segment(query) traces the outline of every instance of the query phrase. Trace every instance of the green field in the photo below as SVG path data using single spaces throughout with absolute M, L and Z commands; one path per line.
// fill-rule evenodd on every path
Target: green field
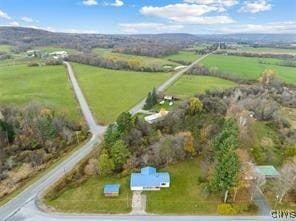
M 56 51 L 65 51 L 69 53 L 77 53 L 78 51 L 78 50 L 70 48 L 60 47 L 56 46 L 58 47 L 50 46 L 44 46 L 42 47 L 37 47 L 36 49 L 40 50 L 44 52 L 50 53 Z
M 170 173 L 171 185 L 169 188 L 163 188 L 159 191 L 145 192 L 147 196 L 147 211 L 152 213 L 165 214 L 211 214 L 216 213 L 217 206 L 221 201 L 220 197 L 212 196 L 207 197 L 204 191 L 205 185 L 198 182 L 198 178 L 200 174 L 199 167 L 199 160 L 196 159 L 192 160 L 188 159 L 175 165 L 170 166 L 166 168 L 162 169 L 162 171 L 166 171 Z
M 174 66 L 178 65 L 174 62 L 167 61 L 166 59 L 150 57 L 146 56 L 131 55 L 127 54 L 112 52 L 112 49 L 99 48 L 95 48 L 94 50 L 93 48 L 93 53 L 94 53 L 101 56 L 115 59 L 128 61 L 133 60 L 137 60 L 139 61 L 141 66 L 149 66 L 155 64 L 161 65 L 163 66 L 167 65 Z
M 141 72 L 123 71 L 107 69 L 74 63 L 73 67 L 81 87 L 84 92 L 89 104 L 99 123 L 107 124 L 114 121 L 119 114 L 124 111 L 127 111 L 147 95 L 147 93 L 167 79 L 170 75 L 169 73 Z
M 234 82 L 215 77 L 205 76 L 184 75 L 170 87 L 169 86 L 168 90 L 165 92 L 171 95 L 183 98 L 194 96 L 195 94 L 199 94 L 203 93 L 208 90 L 222 90 L 228 88 L 235 87 L 236 85 Z
M 176 54 L 171 55 L 164 57 L 165 59 L 176 62 L 180 62 L 183 63 L 183 62 L 187 63 L 191 63 L 196 60 L 200 57 L 201 57 L 201 55 L 197 55 L 196 53 L 192 51 L 190 51 L 186 50 L 188 51 L 183 50 L 185 51 L 180 51 Z
M 10 52 L 11 48 L 11 46 L 6 44 L 0 44 L 0 52 Z
M 25 105 L 30 102 L 41 103 L 49 106 L 71 117 L 71 119 L 78 120 L 79 118 L 79 110 L 72 91 L 71 86 L 68 80 L 66 70 L 64 66 L 52 66 L 30 67 L 26 65 L 15 65 L 11 66 L 1 66 L 0 71 L 0 104 L 8 104 Z
M 234 51 L 241 52 L 250 52 L 267 53 L 271 53 L 288 54 L 296 54 L 296 49 L 286 49 L 278 48 L 262 47 L 258 47 L 258 48 L 247 46 L 241 46 L 243 47 L 239 47 L 238 50 L 234 50 Z
M 45 203 L 49 206 L 53 207 L 57 211 L 67 212 L 84 213 L 127 213 L 131 211 L 131 203 L 132 195 L 129 189 L 129 177 L 120 178 L 104 177 L 95 176 L 90 178 L 77 187 L 71 188 L 70 187 L 61 193 L 61 195 L 57 198 L 53 200 L 45 200 Z M 103 189 L 104 185 L 109 183 L 116 183 L 121 185 L 120 189 L 120 193 L 119 197 L 110 198 L 103 196 Z
M 241 77 L 243 79 L 258 79 L 261 75 L 264 70 L 268 68 L 276 71 L 278 78 L 285 82 L 289 83 L 296 84 L 296 68 L 276 65 L 280 60 L 276 59 L 266 58 L 244 57 L 237 56 L 217 55 L 210 55 L 201 62 L 208 68 L 216 67 L 220 70 L 233 75 Z M 258 62 L 263 61 L 267 62 L 272 64 L 263 64 Z

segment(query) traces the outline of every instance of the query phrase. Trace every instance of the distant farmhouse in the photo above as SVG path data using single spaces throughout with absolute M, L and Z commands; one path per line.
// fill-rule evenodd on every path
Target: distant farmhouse
M 143 191 L 154 190 L 159 190 L 164 187 L 168 188 L 170 185 L 170 177 L 169 173 L 165 172 L 156 172 L 156 168 L 152 167 L 145 167 L 143 168 L 142 168 L 140 173 L 132 173 L 131 175 L 130 188 L 132 191 L 140 191 L 145 190 Z
M 34 58 L 39 58 L 43 55 L 42 54 L 40 50 L 28 50 L 27 53 L 26 51 L 27 57 Z
M 49 53 L 49 56 L 53 58 L 54 59 L 58 59 L 56 60 L 60 59 L 64 59 L 68 57 L 68 53 L 65 51 L 54 51 L 56 52 Z

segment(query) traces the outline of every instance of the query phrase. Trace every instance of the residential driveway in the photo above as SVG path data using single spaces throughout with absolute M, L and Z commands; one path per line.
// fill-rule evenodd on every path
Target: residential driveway
M 255 204 L 256 206 L 257 204 L 258 210 L 259 208 L 258 215 L 262 216 L 266 216 L 270 215 L 271 208 L 269 206 L 264 195 L 260 189 L 258 189 L 254 195 L 254 199 L 253 200 Z
M 134 215 L 139 215 L 146 214 L 145 210 L 146 208 L 146 195 L 142 194 L 141 195 L 141 191 L 133 191 L 132 200 L 132 210 L 131 214 Z

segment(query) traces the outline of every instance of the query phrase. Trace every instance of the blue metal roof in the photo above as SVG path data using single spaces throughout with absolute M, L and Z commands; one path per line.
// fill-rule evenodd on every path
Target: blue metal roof
M 165 172 L 156 172 L 156 169 L 152 167 L 146 167 L 141 169 L 141 173 L 132 173 L 131 175 L 131 179 L 130 183 L 131 187 L 160 187 L 161 183 L 166 183 L 170 182 L 170 178 L 169 173 Z
M 149 167 L 145 167 L 141 169 L 141 174 L 146 175 L 155 174 L 156 172 L 156 168 L 148 166 Z
M 264 165 L 262 166 L 256 166 L 256 171 L 266 176 L 277 176 L 281 175 L 279 173 L 274 166 L 270 165 Z
M 106 184 L 104 187 L 104 193 L 115 193 L 119 192 L 120 185 L 118 184 Z

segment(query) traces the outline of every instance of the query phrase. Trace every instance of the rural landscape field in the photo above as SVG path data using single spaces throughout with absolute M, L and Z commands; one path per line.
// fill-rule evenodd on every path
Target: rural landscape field
M 295 15 L 296 3 L 291 0 L 175 0 L 156 1 L 108 0 L 71 0 L 67 1 L 49 0 L 39 1 L 27 0 L 25 5 L 19 0 L 1 0 L 0 5 L 0 221 L 34 221 L 155 220 L 196 220 L 207 221 L 246 220 L 259 221 L 296 219 L 296 44 Z

